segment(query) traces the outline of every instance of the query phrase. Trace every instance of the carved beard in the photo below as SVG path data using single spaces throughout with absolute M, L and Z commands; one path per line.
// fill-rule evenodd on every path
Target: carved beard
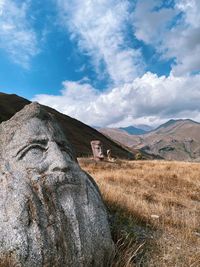
M 4 236 L 7 243 L 6 251 L 11 251 L 17 266 L 35 267 L 68 266 L 106 266 L 110 263 L 104 261 L 104 259 L 108 259 L 110 255 L 102 258 L 102 265 L 96 262 L 95 257 L 98 253 L 103 255 L 102 250 L 103 248 L 104 254 L 109 253 L 105 246 L 100 249 L 101 237 L 105 239 L 109 234 L 104 227 L 100 227 L 101 234 L 98 229 L 101 224 L 100 219 L 105 218 L 105 212 L 104 207 L 99 201 L 100 197 L 95 187 L 85 173 L 79 171 L 79 183 L 77 183 L 76 172 L 72 181 L 72 175 L 60 173 L 39 176 L 42 179 L 35 180 L 24 174 L 20 178 L 14 177 L 13 173 L 9 175 L 7 174 L 6 180 L 10 182 L 7 188 L 12 187 L 12 191 L 6 193 L 10 196 L 10 201 L 5 201 L 5 212 L 10 211 L 10 216 L 7 214 L 8 221 L 2 227 L 10 226 L 9 232 Z M 12 207 L 7 207 L 13 202 Z
M 38 253 L 42 255 L 41 261 L 43 266 L 62 266 L 66 265 L 73 266 L 85 266 L 84 254 L 82 241 L 86 241 L 84 235 L 82 237 L 80 233 L 81 224 L 87 229 L 88 224 L 84 217 L 84 210 L 88 203 L 88 198 L 85 180 L 86 179 L 85 174 L 81 177 L 85 179 L 80 179 L 80 173 L 72 172 L 68 171 L 67 173 L 58 172 L 40 175 L 36 183 L 32 178 L 29 182 L 31 193 L 27 203 L 27 208 L 29 216 L 28 229 L 29 229 L 27 233 L 29 237 L 28 239 L 32 238 L 33 251 L 36 246 Z M 42 253 L 40 253 L 40 248 L 38 246 L 38 238 L 34 238 L 34 232 L 37 231 L 42 244 Z
M 48 264 L 51 266 L 61 266 L 66 264 L 73 265 L 80 264 L 80 266 L 84 266 L 84 259 L 82 252 L 81 237 L 79 231 L 79 221 L 77 217 L 79 210 L 82 209 L 77 203 L 78 199 L 84 200 L 87 195 L 84 187 L 80 184 L 68 183 L 69 175 L 59 174 L 53 174 L 45 176 L 45 180 L 40 180 L 38 183 L 31 186 L 32 194 L 28 201 L 29 227 L 28 235 L 33 238 L 33 245 L 35 242 L 35 246 L 38 246 L 38 240 L 34 238 L 34 232 L 36 228 L 40 236 L 39 238 L 42 244 L 42 259 L 43 265 Z M 59 255 L 59 258 L 56 256 Z

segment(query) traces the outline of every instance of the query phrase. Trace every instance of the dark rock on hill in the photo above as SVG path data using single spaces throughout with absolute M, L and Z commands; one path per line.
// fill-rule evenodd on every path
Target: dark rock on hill
M 90 140 L 99 140 L 103 143 L 104 153 L 105 153 L 107 149 L 111 149 L 112 155 L 121 158 L 127 159 L 131 159 L 135 156 L 132 153 L 102 134 L 96 130 L 85 124 L 79 121 L 61 113 L 49 107 L 44 106 L 46 110 L 54 115 L 61 126 L 69 141 L 72 145 L 74 149 L 75 153 L 78 157 L 85 156 L 92 156 L 92 151 L 90 145 Z M 16 95 L 12 94 L 12 95 L 0 93 L 0 122 L 10 119 L 16 112 L 20 110 L 26 105 L 30 103 L 30 101 Z

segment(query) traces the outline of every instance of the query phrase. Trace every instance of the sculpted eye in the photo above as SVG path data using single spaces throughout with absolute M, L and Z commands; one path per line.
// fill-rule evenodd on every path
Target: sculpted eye
M 19 158 L 20 159 L 26 158 L 24 159 L 28 160 L 41 160 L 43 157 L 46 150 L 46 148 L 40 145 L 33 145 L 31 146 L 30 146 L 22 152 Z

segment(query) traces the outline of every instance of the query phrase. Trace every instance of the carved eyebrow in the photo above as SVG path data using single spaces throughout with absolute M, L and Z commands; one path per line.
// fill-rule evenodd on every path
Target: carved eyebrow
M 28 143 L 20 148 L 16 154 L 15 156 L 17 156 L 25 149 L 33 145 L 40 145 L 47 146 L 48 142 L 48 139 L 33 139 L 31 140 L 29 139 Z
M 43 139 L 39 138 L 37 139 L 31 139 L 29 140 L 30 144 L 38 144 L 47 145 L 47 144 L 49 140 L 48 138 L 41 138 Z

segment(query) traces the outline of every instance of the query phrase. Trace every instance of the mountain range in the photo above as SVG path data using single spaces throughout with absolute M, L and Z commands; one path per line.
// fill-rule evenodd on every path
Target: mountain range
M 85 156 L 91 156 L 92 154 L 90 143 L 91 140 L 100 140 L 103 145 L 105 155 L 107 149 L 111 149 L 113 155 L 119 158 L 129 159 L 133 159 L 135 154 L 140 153 L 144 159 L 161 158 L 171 160 L 200 161 L 200 123 L 194 121 L 189 119 L 170 120 L 154 129 L 151 128 L 146 125 L 115 128 L 99 128 L 97 130 L 75 119 L 61 113 L 49 107 L 45 106 L 45 108 L 54 115 L 62 127 L 67 138 L 71 142 L 75 152 L 78 157 Z M 0 93 L 0 122 L 7 120 L 26 105 L 31 101 L 13 94 Z
M 102 133 L 125 145 L 131 149 L 139 149 L 147 153 L 159 156 L 162 158 L 169 160 L 200 161 L 200 123 L 194 121 L 189 119 L 185 119 L 175 120 L 172 119 L 161 125 L 155 129 L 144 134 L 134 135 L 124 131 L 123 129 L 105 128 L 99 129 Z

